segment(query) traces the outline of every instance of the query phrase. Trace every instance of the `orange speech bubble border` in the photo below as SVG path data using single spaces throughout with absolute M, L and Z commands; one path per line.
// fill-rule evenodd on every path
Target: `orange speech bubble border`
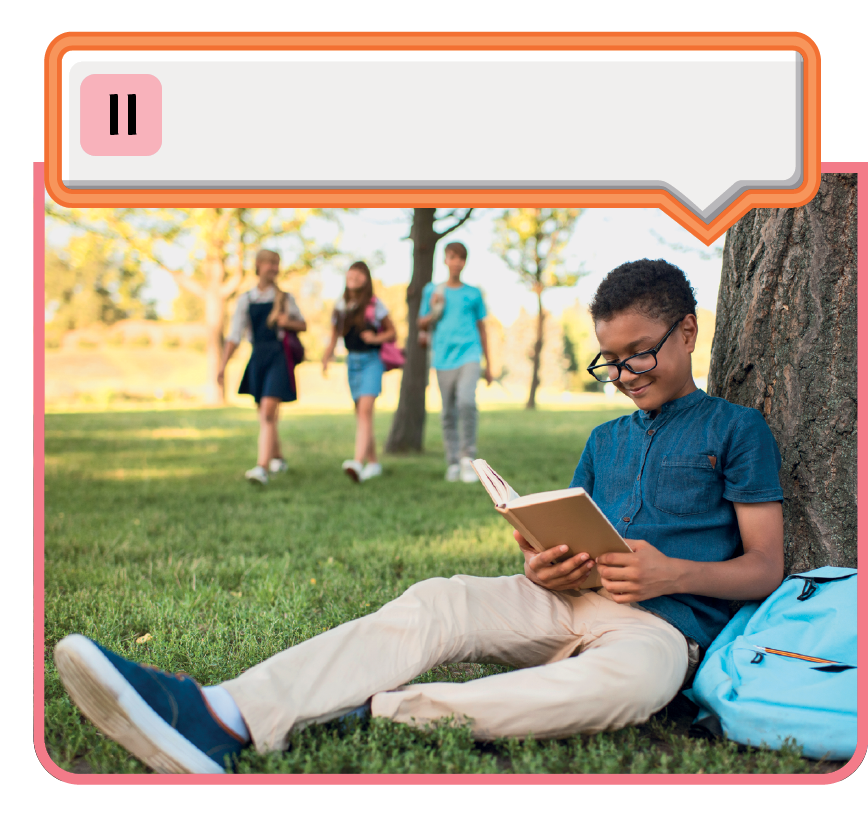
M 321 207 L 473 206 L 478 207 L 526 206 L 574 206 L 594 208 L 659 208 L 708 246 L 752 208 L 783 208 L 803 206 L 815 196 L 820 184 L 820 54 L 813 40 L 796 32 L 634 33 L 441 33 L 405 32 L 324 33 L 84 32 L 61 34 L 50 43 L 45 54 L 45 188 L 53 200 L 66 208 L 147 206 L 260 207 L 299 205 Z M 707 224 L 664 189 L 571 190 L 533 189 L 337 189 L 263 190 L 252 189 L 166 190 L 117 189 L 107 190 L 72 190 L 62 183 L 61 148 L 62 57 L 72 50 L 91 51 L 272 51 L 616 51 L 796 51 L 803 57 L 803 182 L 793 190 L 747 190 Z

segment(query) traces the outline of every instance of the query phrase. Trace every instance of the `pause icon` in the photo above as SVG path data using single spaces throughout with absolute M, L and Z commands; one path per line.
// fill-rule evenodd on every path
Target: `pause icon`
M 80 144 L 83 151 L 90 156 L 150 156 L 158 152 L 162 145 L 162 85 L 156 76 L 149 74 L 90 74 L 81 81 L 79 98 Z
M 136 94 L 126 94 L 127 98 L 127 135 L 136 135 Z M 110 135 L 118 135 L 118 94 L 109 94 L 110 103 L 109 130 Z

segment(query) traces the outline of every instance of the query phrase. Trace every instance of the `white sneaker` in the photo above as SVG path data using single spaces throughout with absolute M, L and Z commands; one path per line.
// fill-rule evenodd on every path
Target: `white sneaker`
M 289 468 L 287 462 L 282 458 L 272 458 L 269 463 L 268 469 L 270 473 L 277 474 L 286 472 Z
M 362 466 L 357 460 L 345 460 L 342 465 L 342 470 L 355 482 L 360 482 L 362 479 Z
M 445 476 L 445 480 L 449 482 L 457 482 L 460 477 L 461 468 L 459 464 L 451 464 L 447 468 Z
M 257 483 L 263 486 L 267 484 L 269 479 L 266 469 L 262 466 L 257 465 L 245 473 L 245 478 L 252 483 Z
M 472 483 L 478 481 L 478 477 L 472 465 L 471 457 L 463 457 L 460 462 L 460 478 L 463 483 Z
M 360 481 L 366 481 L 374 477 L 380 476 L 382 473 L 382 467 L 380 463 L 376 463 L 370 462 L 363 467 L 360 476 Z

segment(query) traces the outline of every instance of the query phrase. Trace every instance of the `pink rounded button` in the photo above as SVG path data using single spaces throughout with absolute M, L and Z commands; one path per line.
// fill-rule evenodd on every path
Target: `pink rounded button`
M 162 85 L 155 76 L 148 74 L 91 74 L 82 81 L 80 88 L 80 145 L 86 153 L 93 156 L 147 156 L 155 154 L 162 145 Z

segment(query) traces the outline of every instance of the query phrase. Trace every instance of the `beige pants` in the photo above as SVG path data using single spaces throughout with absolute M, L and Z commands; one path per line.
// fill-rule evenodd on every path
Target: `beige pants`
M 238 704 L 258 751 L 284 750 L 290 730 L 337 717 L 372 699 L 372 715 L 417 725 L 449 715 L 471 724 L 475 738 L 485 740 L 500 737 L 560 737 L 579 732 L 594 732 L 643 722 L 669 702 L 680 689 L 689 663 L 686 637 L 666 621 L 641 609 L 619 604 L 592 591 L 557 593 L 538 587 L 523 576 L 487 578 L 460 576 L 423 580 L 373 614 L 351 621 L 277 654 L 223 685 Z M 521 669 L 462 683 L 403 684 L 439 664 L 458 662 L 508 664 Z

